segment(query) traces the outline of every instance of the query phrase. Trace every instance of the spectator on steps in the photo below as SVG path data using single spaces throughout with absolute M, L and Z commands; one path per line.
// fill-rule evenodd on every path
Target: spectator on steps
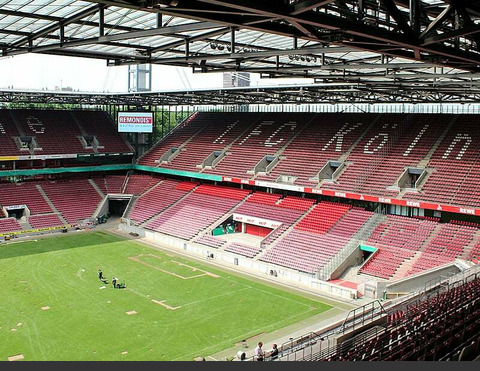
M 271 351 L 269 355 L 270 355 L 271 359 L 272 360 L 276 360 L 278 358 L 278 354 L 279 352 L 277 346 L 277 344 L 273 344 L 272 350 Z
M 255 349 L 255 355 L 256 361 L 263 361 L 264 359 L 264 352 L 262 348 L 263 344 L 262 341 L 261 343 L 260 341 Z

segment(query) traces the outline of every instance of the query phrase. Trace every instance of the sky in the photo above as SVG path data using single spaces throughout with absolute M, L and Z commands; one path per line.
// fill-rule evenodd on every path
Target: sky
M 128 66 L 118 66 L 108 67 L 105 60 L 37 54 L 31 53 L 17 56 L 0 58 L 0 89 L 30 90 L 56 90 L 69 87 L 76 91 L 87 92 L 104 92 L 111 93 L 128 91 Z M 193 74 L 189 68 L 153 65 L 152 70 L 152 91 L 212 88 L 221 88 L 223 83 L 223 77 L 221 73 Z M 294 84 L 306 84 L 311 83 L 312 79 L 260 79 L 258 74 L 251 74 L 251 86 L 285 85 Z

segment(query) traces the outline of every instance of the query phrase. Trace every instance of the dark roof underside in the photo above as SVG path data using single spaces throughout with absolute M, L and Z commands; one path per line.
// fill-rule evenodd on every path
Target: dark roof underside
M 104 59 L 108 65 L 153 64 L 188 67 L 196 73 L 229 72 L 256 72 L 263 78 L 297 77 L 314 79 L 305 81 L 302 95 L 306 98 L 315 96 L 314 103 L 338 101 L 369 102 L 403 101 L 424 102 L 478 102 L 480 69 L 480 1 L 464 0 L 184 0 L 135 0 L 113 1 L 105 0 L 87 1 L 65 0 L 0 0 L 0 49 L 3 56 L 37 53 Z M 290 95 L 287 88 L 263 88 L 256 92 L 257 101 L 268 94 Z M 242 102 L 248 102 L 254 90 L 238 98 Z M 214 94 L 201 93 L 216 103 Z

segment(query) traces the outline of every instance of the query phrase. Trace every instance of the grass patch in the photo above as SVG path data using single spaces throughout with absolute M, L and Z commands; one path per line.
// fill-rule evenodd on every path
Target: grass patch
M 139 243 L 101 232 L 90 232 L 40 239 L 36 242 L 26 242 L 0 246 L 0 277 L 2 284 L 2 304 L 0 308 L 0 360 L 20 354 L 27 360 L 84 360 L 88 361 L 111 360 L 192 360 L 197 356 L 205 357 L 231 347 L 243 339 L 262 333 L 276 330 L 331 309 L 329 305 L 253 281 L 179 257 L 172 257 Z M 114 276 L 127 285 L 127 289 L 113 289 L 111 284 L 105 286 L 98 280 L 97 271 L 100 267 L 109 283 Z M 125 314 L 134 311 L 134 315 Z

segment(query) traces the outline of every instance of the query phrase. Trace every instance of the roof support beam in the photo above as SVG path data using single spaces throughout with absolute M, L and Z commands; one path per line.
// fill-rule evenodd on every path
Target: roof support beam
M 265 58 L 277 56 L 294 55 L 312 55 L 322 53 L 347 53 L 356 50 L 349 47 L 323 47 L 320 46 L 316 47 L 308 47 L 297 49 L 293 49 L 271 50 L 250 52 L 234 53 L 213 54 L 191 55 L 187 59 L 182 57 L 174 58 L 155 58 L 150 61 L 153 63 L 169 63 L 190 61 L 191 62 L 205 60 L 229 60 L 244 59 Z
M 236 31 L 234 27 L 232 27 L 231 30 L 230 35 L 231 33 L 230 48 L 231 52 L 234 53 L 235 53 L 236 47 L 235 33 Z
M 104 36 L 105 32 L 104 17 L 105 16 L 104 12 L 105 8 L 99 5 L 99 28 L 98 26 L 99 32 L 99 37 L 100 37 Z
M 47 27 L 37 32 L 33 33 L 29 36 L 18 41 L 12 44 L 14 48 L 22 46 L 38 38 L 42 37 L 51 33 L 59 30 L 63 26 L 65 26 L 86 17 L 96 13 L 99 9 L 99 5 L 95 5 L 85 9 L 71 16 L 61 20 L 58 24 L 54 24 Z M 103 5 L 100 6 L 104 7 Z
M 337 0 L 305 0 L 303 1 L 295 4 L 291 6 L 290 14 L 293 15 L 297 15 L 308 11 L 317 8 L 327 5 Z
M 428 36 L 433 32 L 437 30 L 440 25 L 450 16 L 453 10 L 453 6 L 449 5 L 436 17 L 420 35 L 420 39 L 424 39 Z
M 99 37 L 97 42 L 105 42 L 125 40 L 155 36 L 168 35 L 177 33 L 197 31 L 202 30 L 215 28 L 221 26 L 217 24 L 210 22 L 196 22 L 181 25 L 150 29 L 127 32 L 110 35 Z
M 192 42 L 205 40 L 211 37 L 220 36 L 225 34 L 230 30 L 227 28 L 222 28 L 213 31 L 204 33 L 200 35 L 194 36 L 189 38 L 191 43 Z M 158 52 L 163 51 L 170 50 L 183 45 L 185 41 L 181 40 L 183 41 L 177 41 L 155 48 L 151 48 L 150 51 L 152 54 Z
M 382 5 L 386 7 L 388 9 L 389 13 L 396 22 L 400 30 L 406 35 L 413 36 L 412 30 L 408 24 L 408 23 L 403 12 L 400 11 L 397 6 L 393 0 L 381 0 Z
M 419 35 L 420 31 L 420 25 L 421 27 L 420 20 L 421 11 L 420 8 L 420 0 L 410 0 L 409 8 L 410 16 L 410 26 L 413 31 L 415 35 Z
M 372 24 L 372 17 L 360 18 L 346 7 L 344 0 L 338 0 L 329 4 L 329 8 L 336 9 L 341 14 L 307 11 L 292 16 L 290 6 L 284 2 L 275 2 L 276 6 L 272 7 L 273 1 L 238 0 L 183 0 L 173 7 L 168 0 L 158 0 L 163 6 L 157 10 L 165 14 L 200 20 L 215 22 L 229 27 L 234 26 L 281 35 L 301 38 L 306 40 L 341 43 L 355 45 L 359 38 L 371 42 L 383 42 L 396 47 L 389 52 L 392 57 L 405 57 L 406 53 L 411 59 L 434 60 L 449 67 L 469 69 L 474 72 L 479 69 L 480 57 L 477 53 L 456 47 L 444 42 L 427 45 L 421 45 L 418 35 L 414 33 L 408 23 L 409 15 L 408 11 L 400 11 L 397 5 L 408 9 L 410 0 L 380 0 L 397 13 L 396 20 L 397 24 L 381 17 L 377 20 L 385 26 L 397 27 L 402 33 Z M 146 9 L 140 0 L 130 0 L 126 3 L 113 0 L 88 0 L 106 4 L 130 7 L 136 9 Z M 440 8 L 437 4 L 427 7 L 422 3 L 425 7 L 421 9 L 423 23 L 426 19 L 425 14 L 436 14 Z M 251 24 L 260 17 L 274 21 Z M 338 33 L 332 41 L 329 37 L 328 30 Z M 380 15 L 390 15 L 384 11 L 385 7 L 380 10 Z M 457 3 L 464 0 L 443 0 Z M 293 24 L 300 27 L 291 27 L 283 21 Z M 365 7 L 369 7 L 369 2 L 361 2 Z M 312 33 L 311 29 L 322 32 Z
M 475 26 L 463 28 L 458 29 L 458 30 L 447 33 L 443 33 L 429 37 L 424 40 L 423 45 L 427 45 L 437 43 L 455 38 L 461 37 L 463 36 L 472 35 L 480 33 L 480 25 Z
M 218 25 L 208 22 L 197 22 L 184 25 L 166 27 L 144 30 L 135 31 L 103 36 L 99 37 L 69 41 L 62 44 L 55 44 L 33 48 L 31 51 L 39 52 L 43 52 L 74 47 L 99 44 L 107 43 L 138 38 L 172 34 L 172 33 L 192 31 L 206 29 L 210 29 Z M 25 50 L 19 49 L 21 50 L 14 50 L 9 52 L 10 55 L 21 54 L 25 53 Z
M 447 0 L 453 5 L 457 12 L 457 13 L 461 18 L 463 22 L 463 27 L 465 28 L 476 28 L 478 25 L 473 22 L 469 14 L 466 10 L 466 6 L 469 4 L 463 0 Z M 472 37 L 477 47 L 480 47 L 480 39 L 477 34 L 472 34 Z
M 33 13 L 29 13 L 16 11 L 12 11 L 0 8 L 0 15 L 8 15 L 28 19 L 36 19 L 48 21 L 61 23 L 65 19 L 58 17 L 47 15 Z M 118 25 L 104 24 L 104 28 L 113 29 L 120 31 L 126 31 L 128 32 L 136 30 L 135 28 L 122 26 L 123 25 Z M 86 25 L 86 26 L 97 27 L 99 26 L 99 23 L 85 20 L 76 20 L 71 22 L 71 24 Z

